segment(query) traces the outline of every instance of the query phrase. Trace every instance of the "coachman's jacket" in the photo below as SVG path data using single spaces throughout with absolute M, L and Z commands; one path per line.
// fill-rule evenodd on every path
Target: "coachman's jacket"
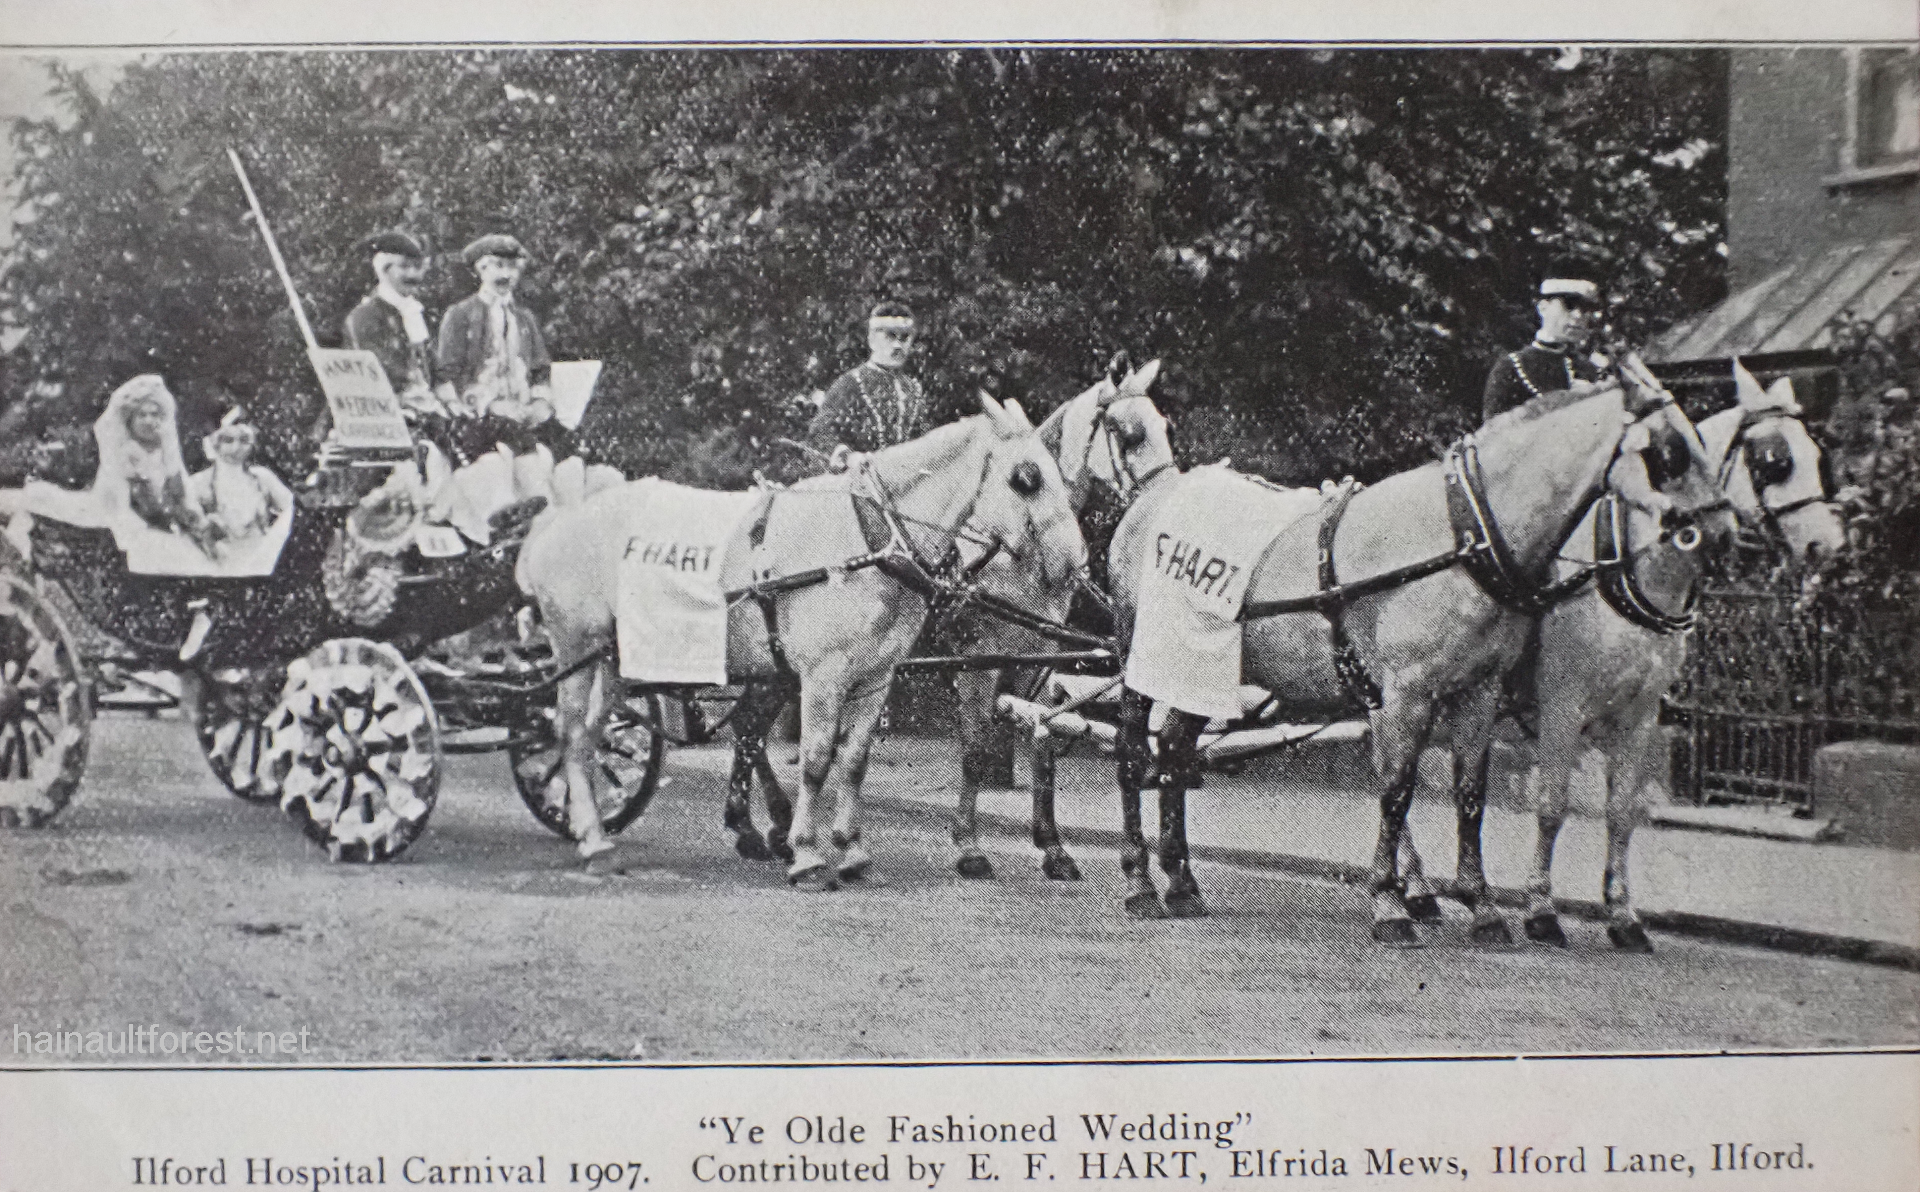
M 415 346 L 409 341 L 401 312 L 376 292 L 363 299 L 347 316 L 344 326 L 346 345 L 351 348 L 371 351 L 381 363 L 397 395 L 407 405 L 411 395 L 424 392 L 430 396 L 440 378 L 431 340 Z
M 463 402 L 483 370 L 488 352 L 488 304 L 476 293 L 449 308 L 442 320 L 439 334 L 437 363 L 440 379 L 450 382 Z M 510 307 L 519 329 L 519 339 L 526 362 L 528 384 L 533 387 L 548 384 L 551 374 L 551 359 L 538 324 L 524 306 L 515 301 Z

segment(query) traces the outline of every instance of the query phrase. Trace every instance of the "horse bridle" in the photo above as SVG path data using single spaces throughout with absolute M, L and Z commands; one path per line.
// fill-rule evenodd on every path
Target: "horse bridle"
M 1110 472 L 1119 482 L 1116 486 L 1117 494 L 1123 505 L 1130 504 L 1144 487 L 1162 473 L 1175 466 L 1172 460 L 1163 461 L 1143 473 L 1136 473 L 1128 460 L 1128 449 L 1121 441 L 1121 431 L 1109 416 L 1109 407 L 1103 406 L 1096 411 L 1095 420 L 1096 439 L 1101 443 L 1106 453 Z M 1089 455 L 1094 448 L 1090 440 Z
M 1784 535 L 1779 519 L 1799 510 L 1828 500 L 1827 485 L 1823 477 L 1815 494 L 1777 505 L 1769 505 L 1766 494 L 1769 490 L 1787 482 L 1797 464 L 1783 434 L 1776 430 L 1762 435 L 1751 435 L 1753 429 L 1766 423 L 1783 420 L 1790 416 L 1777 410 L 1745 415 L 1733 433 L 1718 472 L 1717 481 L 1723 493 L 1727 488 L 1737 461 L 1743 463 L 1763 522 L 1777 535 Z M 1754 464 L 1756 446 L 1763 461 L 1762 471 L 1756 475 Z M 1769 475 L 1776 462 L 1783 462 L 1787 466 L 1777 475 Z

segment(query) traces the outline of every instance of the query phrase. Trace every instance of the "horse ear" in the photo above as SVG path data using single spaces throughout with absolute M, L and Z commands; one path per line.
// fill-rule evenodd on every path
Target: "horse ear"
M 1027 432 L 1031 432 L 1033 428 L 1030 418 L 1016 399 L 1010 398 L 1001 405 L 1011 421 Z
M 1142 396 L 1147 394 L 1158 375 L 1163 361 L 1157 358 L 1123 378 L 1118 388 L 1122 396 Z
M 1009 437 L 1018 432 L 1018 428 L 1012 423 L 1005 408 L 984 390 L 979 390 L 978 397 L 982 410 L 988 417 L 991 425 L 1000 437 Z

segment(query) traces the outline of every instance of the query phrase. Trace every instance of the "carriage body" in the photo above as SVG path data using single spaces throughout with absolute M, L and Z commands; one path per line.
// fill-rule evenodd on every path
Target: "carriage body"
M 487 718 L 511 720 L 509 738 L 537 735 L 537 692 L 470 695 L 459 667 L 437 666 L 428 682 L 413 667 L 429 649 L 518 607 L 513 566 L 533 508 L 499 523 L 490 545 L 467 543 L 460 554 L 431 558 L 412 542 L 377 560 L 390 598 L 370 604 L 342 600 L 336 577 L 352 508 L 401 461 L 331 455 L 297 491 L 286 542 L 270 574 L 248 578 L 135 574 L 110 529 L 33 518 L 25 557 L 8 547 L 0 555 L 7 582 L 0 600 L 0 822 L 37 826 L 52 820 L 77 791 L 93 708 L 100 692 L 140 687 L 168 702 L 171 694 L 138 676 L 143 672 L 176 671 L 184 708 L 216 776 L 237 796 L 280 803 L 339 859 L 384 860 L 403 850 L 424 826 L 437 780 L 442 715 L 464 726 Z M 325 744 L 345 731 L 359 742 L 343 750 Z M 203 615 L 208 628 L 194 641 L 194 621 Z

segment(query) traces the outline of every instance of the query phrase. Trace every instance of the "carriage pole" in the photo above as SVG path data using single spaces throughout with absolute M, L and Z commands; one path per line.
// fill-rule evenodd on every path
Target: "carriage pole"
M 309 350 L 317 350 L 319 346 L 282 255 L 237 151 L 229 145 L 227 154 L 242 186 L 254 217 L 264 239 L 274 265 L 285 290 L 294 314 Z

